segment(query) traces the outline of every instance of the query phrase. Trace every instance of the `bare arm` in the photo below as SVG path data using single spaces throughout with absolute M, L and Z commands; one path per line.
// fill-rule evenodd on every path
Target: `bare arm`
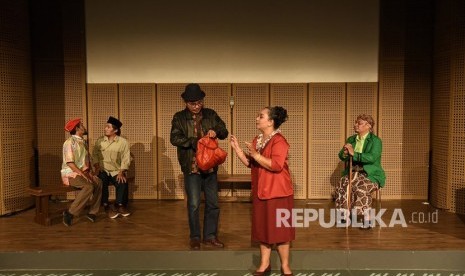
M 246 145 L 251 157 L 259 164 L 263 167 L 268 170 L 272 170 L 272 160 L 263 156 L 258 152 L 256 150 L 253 146 L 253 144 L 248 142 L 245 142 Z
M 249 158 L 240 147 L 237 138 L 233 135 L 231 135 L 230 138 L 230 142 L 231 146 L 236 153 L 236 154 L 239 159 L 244 165 L 248 167 L 250 166 L 250 162 Z

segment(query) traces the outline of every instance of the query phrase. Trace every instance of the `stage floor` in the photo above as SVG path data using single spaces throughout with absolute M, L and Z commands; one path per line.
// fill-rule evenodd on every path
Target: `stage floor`
M 129 204 L 133 214 L 127 218 L 108 219 L 102 209 L 96 222 L 92 223 L 83 216 L 76 219 L 71 227 L 62 225 L 59 210 L 65 208 L 67 203 L 53 203 L 52 207 L 57 215 L 53 225 L 48 227 L 33 223 L 34 209 L 31 209 L 0 218 L 0 252 L 73 251 L 177 251 L 188 250 L 189 235 L 185 201 L 134 200 Z M 465 220 L 463 216 L 435 209 L 421 201 L 415 200 L 384 200 L 380 207 L 386 211 L 381 217 L 384 223 L 389 224 L 394 213 L 397 224 L 393 227 L 376 227 L 370 230 L 361 230 L 356 227 L 322 227 L 318 221 L 311 222 L 296 229 L 296 239 L 292 244 L 292 250 L 461 250 L 465 249 Z M 252 203 L 221 202 L 219 237 L 227 246 L 222 251 L 235 250 L 257 250 L 257 245 L 251 242 L 250 236 Z M 324 213 L 325 221 L 329 222 L 330 209 L 334 206 L 331 200 L 296 200 L 294 207 L 312 212 L 321 209 Z M 405 219 L 406 227 L 402 227 L 400 213 Z M 202 246 L 201 250 L 218 250 Z M 300 213 L 301 218 L 305 215 Z
M 220 216 L 219 237 L 227 246 L 223 249 L 202 247 L 200 251 L 190 251 L 188 246 L 189 236 L 185 201 L 134 200 L 129 204 L 133 214 L 126 218 L 109 219 L 101 212 L 96 222 L 92 223 L 84 217 L 76 218 L 71 228 L 62 225 L 60 213 L 70 202 L 51 202 L 56 218 L 53 225 L 48 227 L 36 224 L 33 220 L 35 210 L 31 209 L 0 218 L 0 275 L 31 276 L 84 275 L 101 276 L 114 275 L 127 276 L 131 275 L 148 276 L 240 275 L 250 276 L 260 261 L 258 245 L 251 242 L 250 231 L 251 203 L 227 202 L 220 203 L 221 212 Z M 398 223 L 393 227 L 376 227 L 370 230 L 361 230 L 355 227 L 323 227 L 317 220 L 296 229 L 296 240 L 292 243 L 291 262 L 295 275 L 304 276 L 347 276 L 351 275 L 390 276 L 436 276 L 465 275 L 465 217 L 435 209 L 419 200 L 384 200 L 379 208 L 385 212 L 380 218 L 388 225 L 394 213 Z M 295 208 L 301 210 L 299 222 L 303 224 L 304 212 L 320 212 L 325 222 L 329 222 L 330 211 L 334 204 L 331 200 L 295 200 Z M 271 260 L 274 275 L 279 275 L 279 258 L 273 250 Z M 399 214 L 405 219 L 406 227 L 400 225 L 402 219 Z

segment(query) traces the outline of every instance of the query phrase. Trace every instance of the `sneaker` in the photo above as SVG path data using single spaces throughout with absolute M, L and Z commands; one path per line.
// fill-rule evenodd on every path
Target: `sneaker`
M 64 211 L 63 214 L 63 224 L 68 227 L 72 225 L 72 221 L 74 216 L 70 213 L 68 211 Z
M 114 219 L 118 217 L 119 215 L 119 214 L 116 210 L 116 208 L 112 205 L 105 205 L 104 207 L 107 214 L 109 218 Z
M 94 222 L 96 221 L 97 217 L 95 214 L 87 214 L 86 216 L 89 221 Z
M 124 205 L 119 205 L 118 208 L 118 213 L 122 215 L 124 217 L 126 217 L 130 215 L 131 214 L 126 208 Z

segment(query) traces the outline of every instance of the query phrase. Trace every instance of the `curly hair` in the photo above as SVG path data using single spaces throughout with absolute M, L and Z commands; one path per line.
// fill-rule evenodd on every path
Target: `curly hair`
M 276 106 L 272 107 L 266 107 L 269 111 L 268 115 L 270 116 L 268 117 L 274 121 L 274 129 L 278 129 L 281 125 L 283 123 L 288 120 L 287 110 L 284 108 L 280 106 Z

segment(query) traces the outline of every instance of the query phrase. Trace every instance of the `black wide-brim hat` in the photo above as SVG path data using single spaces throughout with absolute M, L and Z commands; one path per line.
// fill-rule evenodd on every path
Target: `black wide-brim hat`
M 191 83 L 191 84 L 186 85 L 185 90 L 181 95 L 184 101 L 189 102 L 193 102 L 201 100 L 205 97 L 205 95 L 204 91 L 202 91 L 199 85 L 195 83 Z
M 117 129 L 121 128 L 122 125 L 121 120 L 120 122 L 117 118 L 110 116 L 107 122 L 108 123 L 112 124 L 113 125 L 117 128 L 119 128 Z

